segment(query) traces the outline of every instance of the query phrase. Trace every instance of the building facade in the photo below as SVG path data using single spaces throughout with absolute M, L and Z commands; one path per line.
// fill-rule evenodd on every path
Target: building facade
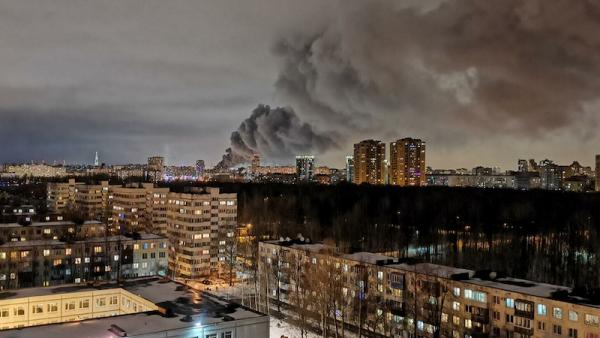
M 423 186 L 427 184 L 426 177 L 425 146 L 425 142 L 419 139 L 408 138 L 404 138 L 390 144 L 390 184 L 402 186 Z
M 354 145 L 354 177 L 353 182 L 356 184 L 368 183 L 369 184 L 384 184 L 385 182 L 384 171 L 385 173 L 384 162 L 386 155 L 385 143 L 375 140 L 365 140 Z
M 166 234 L 167 195 L 169 194 L 169 188 L 157 188 L 151 183 L 143 183 L 140 185 L 136 185 L 114 188 L 112 203 L 112 227 L 114 232 L 141 231 L 160 234 Z
M 237 226 L 237 195 L 233 193 L 221 193 L 218 188 L 208 188 L 204 189 L 194 189 L 187 193 L 169 193 L 167 213 L 167 233 L 170 243 L 169 269 L 172 276 L 192 279 L 217 273 L 229 262 L 232 263 L 235 258 L 235 230 Z
M 304 155 L 300 156 L 296 156 L 296 175 L 300 181 L 311 181 L 315 174 L 315 160 L 314 156 Z
M 394 258 L 366 252 L 350 254 L 340 254 L 335 247 L 298 241 L 275 241 L 259 243 L 259 266 L 262 295 L 274 304 L 280 302 L 315 313 L 323 306 L 330 307 L 337 320 L 352 326 L 371 336 L 412 338 L 429 337 L 465 338 L 486 337 L 535 338 L 559 337 L 598 338 L 600 333 L 600 306 L 580 296 L 571 296 L 570 288 L 505 277 L 490 271 L 473 271 L 425 263 L 401 262 Z M 326 294 L 325 299 L 319 294 Z
M 151 234 L 140 234 L 135 236 L 118 236 L 86 238 L 81 240 L 40 239 L 9 242 L 0 245 L 0 289 L 9 289 L 58 285 L 68 283 L 83 283 L 87 281 L 105 281 L 146 276 L 166 275 L 167 271 L 168 251 L 167 238 Z

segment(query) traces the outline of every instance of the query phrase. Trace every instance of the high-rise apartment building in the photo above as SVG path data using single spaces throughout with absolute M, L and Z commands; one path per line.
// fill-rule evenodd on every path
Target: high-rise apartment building
M 204 160 L 197 160 L 196 163 L 196 173 L 197 179 L 202 179 L 204 175 L 205 165 L 205 164 Z
M 169 192 L 169 188 L 157 188 L 151 183 L 143 183 L 140 185 L 114 188 L 112 207 L 112 229 L 117 232 L 144 231 L 151 233 L 166 234 L 167 196 Z
M 600 192 L 600 155 L 596 155 L 595 160 L 595 190 L 598 192 Z
M 517 171 L 520 173 L 525 173 L 529 172 L 529 168 L 528 161 L 524 159 L 519 159 L 518 162 L 518 166 Z
M 62 214 L 74 207 L 77 188 L 83 185 L 83 183 L 77 183 L 74 179 L 70 179 L 66 182 L 52 182 L 47 184 L 47 208 L 51 213 Z
M 366 183 L 371 184 L 384 184 L 385 180 L 384 175 L 384 163 L 386 150 L 385 143 L 375 140 L 365 140 L 354 145 L 354 177 L 353 182 L 356 184 Z
M 562 186 L 563 171 L 560 166 L 556 164 L 551 160 L 545 159 L 539 163 L 538 168 L 541 184 L 541 189 L 552 190 L 560 190 Z
M 165 164 L 164 157 L 158 156 L 148 157 L 147 166 L 147 174 L 148 178 L 156 182 L 162 180 L 164 172 Z
M 256 153 L 255 152 L 252 156 L 251 161 L 251 173 L 253 174 L 257 174 L 258 172 L 259 167 L 261 166 L 260 159 L 260 155 Z
M 296 156 L 296 175 L 300 181 L 309 181 L 313 179 L 315 167 L 315 160 L 314 156 L 303 155 L 301 156 Z
M 221 193 L 218 188 L 207 188 L 205 189 L 193 189 L 185 193 L 170 193 L 168 199 L 167 225 L 170 244 L 169 269 L 173 276 L 192 279 L 218 272 L 220 268 L 229 263 L 233 264 L 235 257 L 235 234 L 237 223 L 237 195 L 233 193 Z
M 78 185 L 75 190 L 75 206 L 86 220 L 99 220 L 104 222 L 108 222 L 112 215 L 111 208 L 112 206 L 113 190 L 121 186 L 117 185 L 109 185 L 109 181 L 101 181 L 99 184 L 91 185 L 86 184 Z
M 352 156 L 346 156 L 345 164 L 346 174 L 346 181 L 349 182 L 353 182 L 354 178 L 354 157 Z
M 390 184 L 402 186 L 422 186 L 426 185 L 425 142 L 419 139 L 408 138 L 404 138 L 390 144 Z

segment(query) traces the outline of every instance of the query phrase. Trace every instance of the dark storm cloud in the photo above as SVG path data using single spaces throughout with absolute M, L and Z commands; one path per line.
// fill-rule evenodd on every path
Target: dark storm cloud
M 328 127 L 343 131 L 347 139 L 354 140 L 355 134 L 412 133 L 438 143 L 452 144 L 458 140 L 470 142 L 472 137 L 539 137 L 543 133 L 571 126 L 580 120 L 589 117 L 584 106 L 598 99 L 600 86 L 600 3 L 586 0 L 509 0 L 495 1 L 455 0 L 441 1 L 426 9 L 399 1 L 344 1 L 339 12 L 322 31 L 283 37 L 273 50 L 282 60 L 282 69 L 276 84 L 279 94 L 297 109 L 307 121 L 333 122 Z
M 219 166 L 226 168 L 249 160 L 254 153 L 271 160 L 288 160 L 296 155 L 311 152 L 322 153 L 337 145 L 330 136 L 315 132 L 312 126 L 301 121 L 293 110 L 288 107 L 280 107 L 272 108 L 267 105 L 260 105 L 252 111 L 250 116 L 241 123 L 237 130 L 231 134 L 231 147 L 226 152 Z

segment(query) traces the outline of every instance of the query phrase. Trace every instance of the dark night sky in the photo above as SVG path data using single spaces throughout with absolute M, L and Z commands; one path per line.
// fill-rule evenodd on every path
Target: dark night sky
M 296 114 L 254 114 L 238 132 L 242 140 L 278 163 L 285 163 L 297 152 L 315 152 L 324 164 L 340 165 L 354 142 L 366 137 L 388 141 L 407 136 L 421 137 L 428 142 L 428 164 L 437 167 L 469 167 L 482 164 L 513 168 L 518 157 L 552 158 L 564 164 L 576 159 L 590 166 L 594 153 L 600 153 L 600 136 L 595 132 L 600 118 L 600 4 L 586 0 L 447 0 L 363 1 L 219 0 L 40 1 L 25 0 L 0 2 L 0 162 L 38 160 L 92 163 L 95 150 L 108 163 L 143 162 L 148 155 L 163 154 L 170 164 L 189 164 L 200 158 L 214 165 L 230 144 L 230 136 L 260 103 L 291 108 Z

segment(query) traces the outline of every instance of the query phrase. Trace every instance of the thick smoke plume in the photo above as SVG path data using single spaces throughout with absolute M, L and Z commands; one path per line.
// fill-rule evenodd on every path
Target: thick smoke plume
M 465 148 L 496 137 L 500 139 L 514 136 L 522 140 L 538 140 L 549 132 L 566 131 L 584 139 L 594 134 L 600 102 L 600 2 L 589 0 L 505 0 L 491 1 L 469 0 L 412 0 L 400 1 L 378 0 L 342 0 L 332 13 L 329 21 L 303 28 L 283 37 L 275 44 L 274 52 L 281 60 L 281 70 L 275 85 L 279 100 L 295 108 L 303 121 L 336 131 L 338 143 L 346 145 L 366 137 L 387 140 L 402 136 L 418 136 L 442 148 Z M 245 158 L 253 150 L 262 151 L 264 156 L 293 154 L 292 148 L 327 150 L 326 142 L 315 142 L 319 138 L 312 136 L 300 137 L 301 147 L 290 147 L 291 142 L 274 142 L 253 126 L 251 117 L 232 137 L 232 152 Z M 306 135 L 294 128 L 311 128 L 299 123 L 286 124 L 285 135 Z
M 285 37 L 276 44 L 275 53 L 281 57 L 283 66 L 276 85 L 280 95 L 297 110 L 302 118 L 313 123 L 333 120 L 342 137 L 372 136 L 383 138 L 387 135 L 417 135 L 438 143 L 456 142 L 461 139 L 513 134 L 525 137 L 537 137 L 543 133 L 566 127 L 590 117 L 590 105 L 598 104 L 600 88 L 600 2 L 589 0 L 518 0 L 484 1 L 474 0 L 400 1 L 345 1 L 333 18 L 320 29 Z
M 222 161 L 216 167 L 221 168 L 229 168 L 241 163 L 248 162 L 254 153 L 272 160 L 280 159 L 288 161 L 296 155 L 309 152 L 315 152 L 319 153 L 327 150 L 335 145 L 334 140 L 330 137 L 316 132 L 311 125 L 302 122 L 291 108 L 282 107 L 272 108 L 267 105 L 259 105 L 246 120 L 241 123 L 238 129 L 231 134 L 231 148 L 227 149 Z

